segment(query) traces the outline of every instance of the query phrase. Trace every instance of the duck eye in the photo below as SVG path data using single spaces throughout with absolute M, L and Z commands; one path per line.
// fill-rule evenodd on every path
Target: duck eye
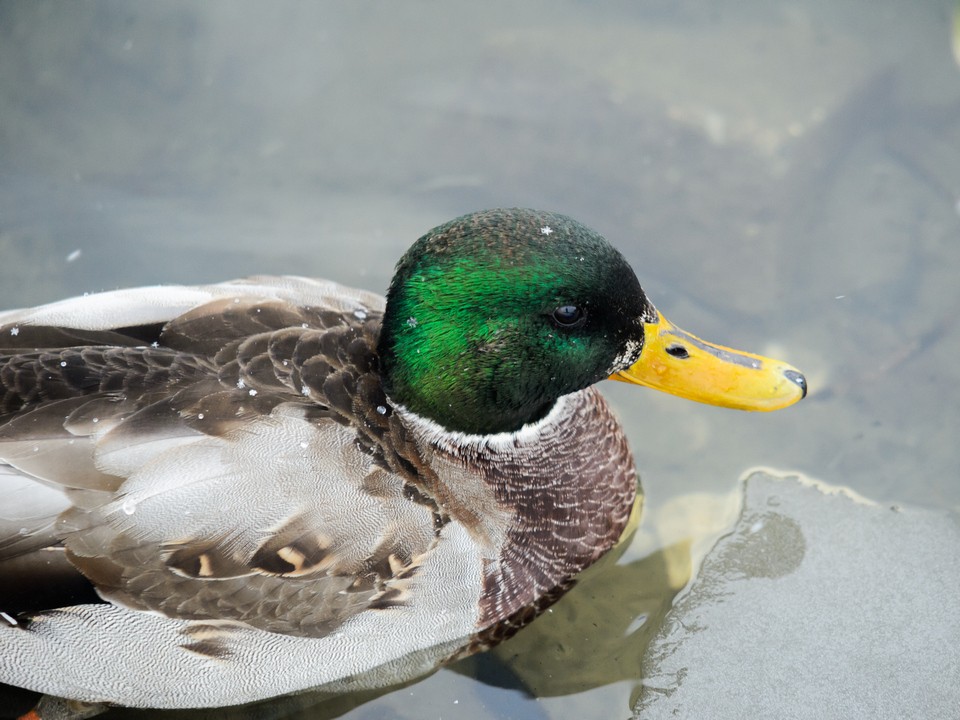
M 557 325 L 561 327 L 568 328 L 573 327 L 581 323 L 585 316 L 584 312 L 579 306 L 571 305 L 565 305 L 557 307 L 553 312 L 552 316 Z

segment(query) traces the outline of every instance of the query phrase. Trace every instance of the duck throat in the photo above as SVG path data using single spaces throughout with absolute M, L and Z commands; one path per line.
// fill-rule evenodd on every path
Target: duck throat
M 573 586 L 573 578 L 612 549 L 626 527 L 637 491 L 637 477 L 633 460 L 621 427 L 600 393 L 593 387 L 561 398 L 543 421 L 516 432 L 485 437 L 443 432 L 435 426 L 413 428 L 419 444 L 443 488 L 436 488 L 452 521 L 461 522 L 486 551 L 478 632 L 504 632 L 503 623 L 511 633 L 528 622 Z

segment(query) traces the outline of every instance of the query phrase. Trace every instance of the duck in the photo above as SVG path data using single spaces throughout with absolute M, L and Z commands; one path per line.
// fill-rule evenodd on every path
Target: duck
M 477 211 L 436 227 L 415 242 L 399 261 L 385 297 L 320 279 L 262 276 L 202 286 L 154 286 L 102 292 L 0 314 L 0 576 L 10 577 L 0 598 L 0 682 L 43 695 L 29 717 L 86 716 L 112 706 L 173 709 L 232 706 L 310 690 L 340 692 L 384 686 L 429 673 L 444 663 L 492 647 L 533 621 L 573 585 L 578 574 L 614 547 L 627 526 L 640 486 L 624 430 L 596 385 L 606 379 L 647 386 L 693 400 L 743 410 L 771 411 L 791 405 L 807 395 L 805 376 L 784 362 L 706 342 L 669 323 L 648 299 L 626 258 L 598 233 L 560 213 L 513 208 Z

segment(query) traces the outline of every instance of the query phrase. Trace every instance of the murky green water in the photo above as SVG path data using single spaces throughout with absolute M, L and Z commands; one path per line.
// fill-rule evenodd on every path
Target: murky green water
M 622 558 L 596 570 L 552 612 L 495 652 L 350 710 L 357 697 L 308 708 L 306 698 L 260 707 L 247 717 L 328 717 L 477 718 L 628 717 L 644 644 L 707 542 L 728 525 L 737 478 L 755 464 L 800 471 L 881 501 L 959 510 L 960 344 L 960 72 L 950 52 L 950 0 L 798 0 L 792 3 L 688 0 L 505 3 L 64 3 L 0 0 L 0 307 L 29 305 L 87 291 L 146 283 L 214 281 L 261 272 L 324 276 L 382 291 L 400 254 L 420 233 L 449 218 L 480 207 L 521 205 L 563 211 L 600 230 L 626 253 L 656 305 L 680 326 L 712 340 L 782 356 L 807 371 L 813 395 L 798 407 L 766 417 L 702 407 L 611 383 L 606 387 L 628 429 L 648 493 L 644 522 Z

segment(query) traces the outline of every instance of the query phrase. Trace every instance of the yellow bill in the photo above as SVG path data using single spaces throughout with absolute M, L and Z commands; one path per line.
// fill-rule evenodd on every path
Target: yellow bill
M 611 375 L 610 379 L 647 386 L 699 402 L 744 410 L 769 411 L 787 407 L 805 397 L 808 388 L 804 376 L 795 368 L 780 361 L 706 342 L 674 326 L 658 312 L 658 322 L 645 324 L 645 343 L 639 360 L 628 368 Z

